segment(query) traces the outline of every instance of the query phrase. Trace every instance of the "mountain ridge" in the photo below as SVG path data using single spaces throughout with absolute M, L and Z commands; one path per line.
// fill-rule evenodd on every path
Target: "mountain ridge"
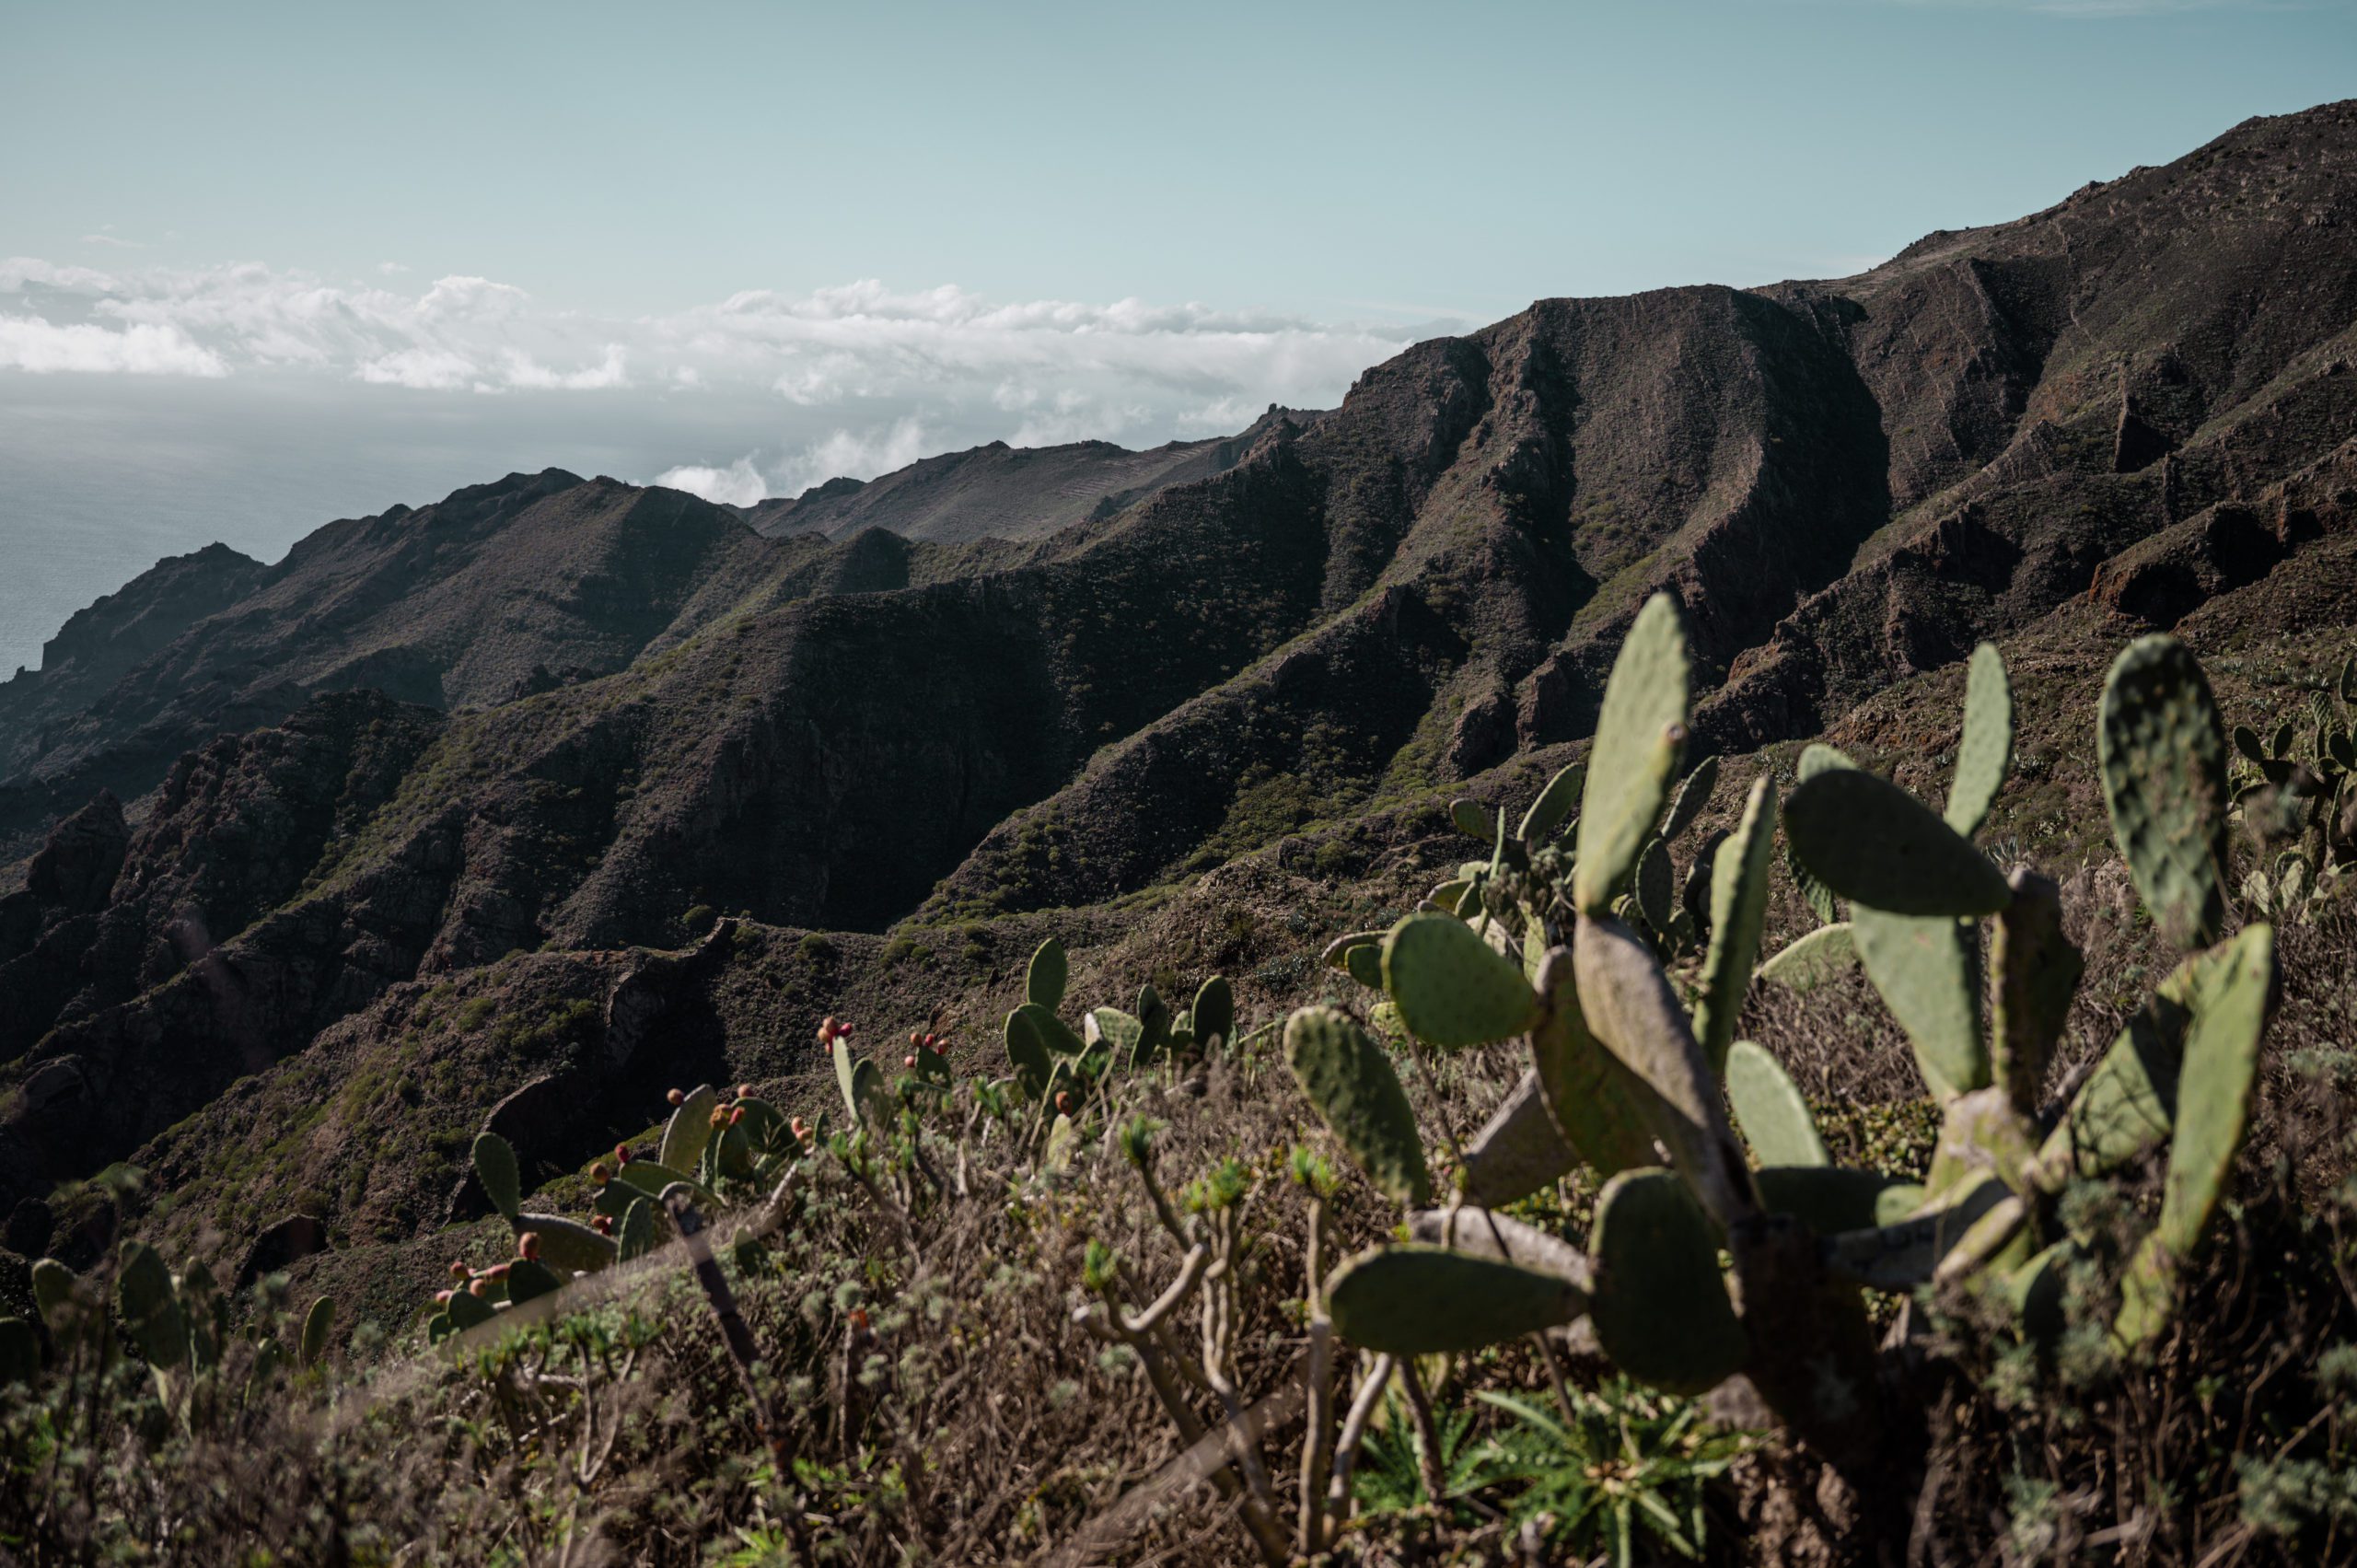
M 919 947 L 1003 962 L 1016 935 L 1057 920 L 1118 934 L 1197 888 L 1306 874 L 1307 843 L 1363 870 L 1438 791 L 1527 771 L 1584 741 L 1620 632 L 1645 597 L 1667 590 L 1684 602 L 1705 696 L 1696 722 L 1703 747 L 1738 755 L 1817 732 L 1896 683 L 1936 676 L 1984 638 L 2025 635 L 2078 614 L 2164 626 L 2331 553 L 2357 517 L 2357 105 L 2250 122 L 2173 164 L 2084 189 L 2043 214 L 1930 237 L 1851 280 L 1552 300 L 1464 336 L 1419 344 L 1363 374 L 1335 411 L 1272 411 L 1227 444 L 1161 447 L 1141 472 L 1171 477 L 1110 510 L 1077 497 L 1125 459 L 1072 447 L 1027 468 L 1010 447 L 947 455 L 863 486 L 823 486 L 757 519 L 678 494 L 551 470 L 323 528 L 217 609 L 251 564 L 215 560 L 85 621 L 58 676 L 0 685 L 0 833 L 56 845 L 0 919 L 0 1199 L 128 1155 L 326 1039 L 381 1046 L 418 1011 L 417 987 L 492 993 L 508 971 L 669 975 L 581 1000 L 598 1016 L 542 1043 L 540 1066 L 596 1055 L 620 1030 L 645 1051 L 644 1020 L 679 972 L 658 950 L 706 954 L 699 986 L 782 974 L 804 1002 L 916 983 L 887 972 Z M 683 1037 L 717 1060 L 768 1051 L 781 1003 L 718 1008 L 707 996 Z M 1039 474 L 1060 499 L 1002 534 L 944 520 L 945 494 L 999 521 Z M 230 876 L 238 846 L 267 840 L 282 851 L 256 877 Z M 870 525 L 911 506 L 912 536 Z

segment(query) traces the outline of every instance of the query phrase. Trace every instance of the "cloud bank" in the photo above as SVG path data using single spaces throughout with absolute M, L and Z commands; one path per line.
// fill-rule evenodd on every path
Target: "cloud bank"
M 1030 446 L 1094 438 L 1144 445 L 1239 429 L 1270 402 L 1330 406 L 1364 367 L 1393 354 L 1423 330 L 1139 301 L 996 300 L 951 285 L 904 293 L 870 279 L 797 295 L 756 289 L 671 314 L 611 318 L 553 308 L 496 279 L 458 274 L 403 289 L 390 262 L 370 279 L 341 283 L 259 264 L 103 271 L 21 257 L 0 261 L 0 373 L 174 376 L 196 384 L 227 377 L 320 377 L 403 394 L 491 400 L 572 396 L 709 401 L 737 429 L 753 405 L 773 421 L 776 438 L 751 451 L 682 452 L 658 481 L 739 505 L 842 475 L 867 478 L 934 452 L 996 438 Z M 482 401 L 470 418 L 497 421 L 499 403 Z

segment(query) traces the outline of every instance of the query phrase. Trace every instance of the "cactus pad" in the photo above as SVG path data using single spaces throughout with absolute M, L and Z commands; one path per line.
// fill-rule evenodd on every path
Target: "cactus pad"
M 319 1365 L 326 1357 L 334 1319 L 334 1304 L 331 1297 L 321 1295 L 315 1300 L 306 1315 L 300 1331 L 298 1345 L 299 1365 L 306 1369 Z M 512 1297 L 513 1286 L 511 1280 L 510 1288 Z
M 1689 828 L 1706 807 L 1714 792 L 1719 772 L 1719 757 L 1713 755 L 1702 759 L 1678 784 L 1667 807 L 1657 835 L 1664 842 L 1675 842 Z
M 668 1121 L 659 1145 L 658 1161 L 671 1171 L 689 1172 L 696 1169 L 711 1133 L 711 1114 L 717 1105 L 717 1096 L 709 1086 L 701 1086 L 687 1095 Z M 839 1038 L 832 1046 L 836 1073 L 855 1121 L 859 1113 L 850 1093 L 851 1055 L 848 1041 Z
M 2193 654 L 2174 637 L 2157 634 L 2139 639 L 2121 654 L 2109 671 L 2099 712 L 2097 757 L 2114 834 L 2144 904 L 2165 936 L 2184 949 L 2215 942 L 2223 921 L 2227 796 L 2223 736 L 2208 681 Z
M 653 1200 L 641 1196 L 630 1202 L 614 1230 L 618 1260 L 628 1261 L 654 1250 L 659 1241 Z
M 1841 1233 L 1825 1238 L 1825 1260 L 1829 1272 L 1856 1283 L 1888 1292 L 1908 1292 L 1932 1281 L 1945 1260 L 1993 1211 L 2010 1202 L 2018 1213 L 2019 1202 L 1996 1177 L 1988 1177 L 1969 1185 L 1950 1202 L 1882 1226 Z
M 1573 1150 L 1605 1178 L 1655 1160 L 1651 1132 L 1650 1090 L 1595 1039 L 1581 1012 L 1574 979 L 1575 964 L 1569 947 L 1556 947 L 1544 953 L 1537 981 L 1542 1004 L 1541 1017 L 1529 1033 L 1541 1096 Z
M 1536 1069 L 1529 1071 L 1466 1147 L 1457 1186 L 1468 1202 L 1492 1207 L 1513 1203 L 1546 1187 L 1575 1168 L 1580 1161 L 1548 1109 Z
M 1686 742 L 1690 664 L 1679 611 L 1668 595 L 1655 595 L 1641 609 L 1621 647 L 1605 689 L 1584 788 L 1573 900 L 1582 913 L 1603 914 L 1630 878 L 1640 853 L 1659 820 Z
M 76 1279 L 72 1271 L 57 1260 L 44 1258 L 34 1260 L 30 1270 L 30 1285 L 36 1309 L 53 1335 L 63 1333 L 65 1328 L 64 1312 L 75 1294 Z
M 1978 942 L 1974 926 L 1951 918 L 1898 915 L 1863 905 L 1852 909 L 1852 931 L 1860 963 L 1913 1045 L 1919 1068 L 1936 1098 L 1982 1088 L 1991 1081 L 1988 1051 L 1982 1035 L 1978 981 Z
M 1657 836 L 1649 841 L 1639 855 L 1633 887 L 1634 900 L 1648 929 L 1657 933 L 1666 933 L 1674 914 L 1676 891 L 1674 866 L 1664 840 Z
M 1232 988 L 1224 977 L 1215 975 L 1204 981 L 1197 993 L 1190 1009 L 1190 1028 L 1197 1045 L 1209 1049 L 1214 1041 L 1224 1046 L 1234 1039 L 1235 1011 Z
M 1112 1062 L 1127 1065 L 1136 1060 L 1146 1036 L 1145 1025 L 1139 1017 L 1113 1006 L 1101 1006 L 1091 1011 L 1084 1019 L 1084 1045 L 1090 1050 L 1100 1049 L 1107 1052 Z
M 2193 1014 L 2186 1038 L 2161 1214 L 2123 1281 L 2123 1304 L 2114 1332 L 2131 1345 L 2151 1339 L 2165 1323 L 2173 1307 L 2177 1270 L 2193 1253 L 2208 1226 L 2244 1143 L 2256 1084 L 2258 1052 L 2276 991 L 2272 930 L 2263 923 L 2247 926 L 2231 943 L 2197 959 L 2188 975 L 2185 998 Z
M 451 1295 L 445 1308 L 452 1331 L 462 1332 L 490 1322 L 495 1315 L 494 1309 L 489 1302 L 465 1289 L 459 1289 Z
M 2013 700 L 2004 663 L 1994 645 L 1985 642 L 1976 647 L 1969 662 L 1962 733 L 1945 816 L 1948 825 L 1958 834 L 1970 838 L 1981 826 L 2010 770 L 2014 735 Z
M 1747 1040 L 1735 1042 L 1725 1060 L 1724 1082 L 1736 1120 L 1763 1167 L 1824 1167 L 1831 1163 L 1803 1097 L 1776 1058 L 1759 1044 Z
M 1409 1244 L 1376 1248 L 1349 1260 L 1330 1276 L 1327 1289 L 1329 1311 L 1338 1333 L 1364 1348 L 1397 1356 L 1469 1352 L 1573 1322 L 1588 1306 L 1585 1292 L 1563 1276 L 1452 1249 Z
M 563 1281 L 546 1265 L 534 1260 L 517 1259 L 509 1263 L 506 1283 L 510 1303 L 517 1305 L 554 1293 L 563 1287 Z
M 1527 1031 L 1537 1017 L 1538 1000 L 1518 964 L 1495 951 L 1461 921 L 1442 915 L 1418 914 L 1402 919 L 1386 937 L 1382 956 L 1385 987 L 1411 1032 L 1429 1044 L 1445 1048 L 1462 1048 L 1504 1040 Z
M 1652 1092 L 1643 1098 L 1653 1133 L 1669 1152 L 1674 1165 L 1717 1223 L 1725 1226 L 1750 1214 L 1754 1206 L 1741 1152 L 1725 1117 L 1720 1088 L 1689 1026 L 1688 1016 L 1652 952 L 1628 927 L 1616 922 L 1580 917 L 1573 949 L 1579 999 L 1587 1024 L 1596 1039 Z
M 507 1141 L 497 1134 L 487 1132 L 479 1135 L 472 1145 L 472 1165 L 477 1180 L 496 1212 L 511 1220 L 520 1208 L 520 1184 L 517 1160 Z
M 2052 880 L 2024 866 L 2010 878 L 2014 899 L 1996 923 L 1991 955 L 1994 978 L 1991 1039 L 1992 1075 L 2017 1110 L 2026 1115 L 2037 1110 L 2048 1066 L 2061 1037 L 2084 967 L 2082 956 L 2063 930 L 2059 890 Z
M 1346 1016 L 1329 1007 L 1297 1009 L 1285 1024 L 1283 1045 L 1287 1063 L 1315 1110 L 1379 1191 L 1399 1202 L 1420 1206 L 1430 1201 L 1430 1181 L 1413 1114 L 1387 1053 Z
M 1752 1173 L 1764 1211 L 1794 1216 L 1821 1236 L 1831 1236 L 1899 1222 L 1921 1206 L 1924 1189 L 1906 1179 L 1876 1172 L 1822 1165 L 1786 1167 L 1769 1165 Z
M 1796 854 L 1823 883 L 1852 903 L 1901 915 L 1982 916 L 2003 909 L 2011 896 L 2003 877 L 1983 854 L 1906 791 L 1875 775 L 1851 768 L 1831 768 L 1801 782 L 1783 807 L 1784 828 Z
M 1773 780 L 1764 775 L 1754 783 L 1736 831 L 1719 849 L 1712 867 L 1710 902 L 1711 937 L 1701 974 L 1703 990 L 1695 1008 L 1696 1032 L 1713 1072 L 1723 1071 L 1750 981 L 1764 924 L 1776 819 Z
M 1580 1248 L 1554 1233 L 1512 1216 L 1469 1204 L 1414 1211 L 1408 1219 L 1408 1240 L 1423 1245 L 1446 1248 L 1530 1268 L 1568 1280 L 1585 1292 L 1590 1288 L 1593 1272 L 1589 1259 Z
M 1782 985 L 1796 993 L 1806 993 L 1856 965 L 1856 949 L 1852 925 L 1844 922 L 1821 925 L 1792 942 L 1759 966 L 1757 977 L 1761 981 Z
M 2179 1072 L 2191 1016 L 2189 1008 L 2171 993 L 2180 993 L 2192 966 L 2183 964 L 2125 1027 L 2081 1087 L 2041 1150 L 2040 1166 L 2055 1172 L 2073 1171 L 2083 1178 L 2101 1177 L 2131 1165 L 2169 1138 L 2175 1121 Z
M 517 1234 L 536 1233 L 540 1239 L 540 1260 L 561 1272 L 594 1272 L 605 1269 L 614 1260 L 617 1249 L 614 1241 L 592 1229 L 563 1216 L 525 1214 L 517 1215 L 511 1224 Z
M 1585 766 L 1575 761 L 1556 772 L 1529 807 L 1520 823 L 1517 836 L 1527 848 L 1536 849 L 1555 836 L 1577 803 L 1585 781 Z
M 1622 1371 L 1651 1386 L 1682 1395 L 1701 1395 L 1741 1369 L 1749 1355 L 1746 1333 L 1729 1300 L 1718 1264 L 1719 1241 L 1712 1224 L 1678 1177 L 1661 1169 L 1639 1169 L 1615 1176 L 1599 1197 L 1592 1245 L 1594 1284 L 1591 1316 L 1600 1345 Z
M 1052 935 L 1040 943 L 1029 961 L 1026 983 L 1026 1000 L 1052 1013 L 1060 1006 L 1065 992 L 1068 973 L 1068 958 L 1061 941 Z
M 134 1240 L 124 1244 L 117 1282 L 118 1297 L 133 1342 L 149 1365 L 162 1370 L 176 1367 L 190 1359 L 191 1332 L 173 1279 L 159 1255 L 147 1244 Z
M 1496 814 L 1483 803 L 1468 798 L 1460 798 L 1451 802 L 1448 808 L 1451 823 L 1458 831 L 1487 845 L 1495 843 L 1499 825 Z

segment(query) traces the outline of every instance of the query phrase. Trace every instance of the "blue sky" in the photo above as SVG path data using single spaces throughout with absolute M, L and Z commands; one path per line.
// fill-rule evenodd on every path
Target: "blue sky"
M 418 4 L 390 6 L 14 4 L 0 16 L 0 539 L 65 563 L 56 582 L 0 584 L 0 662 L 24 657 L 27 633 L 172 547 L 220 537 L 267 556 L 319 521 L 551 461 L 746 500 L 980 441 L 1109 437 L 1132 446 L 1236 429 L 1268 401 L 1330 403 L 1362 367 L 1416 337 L 1494 319 L 1539 296 L 1852 273 L 1933 228 L 2002 220 L 2049 204 L 2084 182 L 2177 157 L 2245 118 L 2357 94 L 2357 8 L 2348 0 L 1658 0 L 1560 5 L 924 6 Z

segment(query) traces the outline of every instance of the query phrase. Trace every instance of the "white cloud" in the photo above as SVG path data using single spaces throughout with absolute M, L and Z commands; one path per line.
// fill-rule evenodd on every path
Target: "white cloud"
M 773 493 L 791 496 L 831 478 L 847 477 L 865 480 L 902 468 L 939 449 L 932 444 L 922 420 L 909 415 L 882 427 L 860 431 L 840 428 L 811 443 L 778 467 Z
M 999 439 L 1033 446 L 1099 437 L 1137 447 L 1242 429 L 1270 402 L 1329 407 L 1365 367 L 1393 355 L 1419 331 L 1183 304 L 993 299 L 952 285 L 906 292 L 870 278 L 797 295 L 756 289 L 671 313 L 626 318 L 566 310 L 489 277 L 463 273 L 403 283 L 398 263 L 381 263 L 367 282 L 342 284 L 252 261 L 196 268 L 132 265 L 107 272 L 19 256 L 0 261 L 0 299 L 20 296 L 0 370 L 75 368 L 195 376 L 327 377 L 401 396 L 504 394 L 519 404 L 567 394 L 608 400 L 668 398 L 693 390 L 697 421 L 754 448 L 724 468 L 662 456 L 663 482 L 728 499 L 795 493 L 833 476 L 868 478 L 930 454 Z
M 690 465 L 672 468 L 656 476 L 655 484 L 682 490 L 715 503 L 737 505 L 750 505 L 770 494 L 767 482 L 756 468 L 749 455 L 737 459 L 726 469 Z
M 15 368 L 35 373 L 82 372 L 218 377 L 228 374 L 225 364 L 174 326 L 134 325 L 116 331 L 87 323 L 52 324 L 41 318 L 0 316 L 0 368 Z
M 150 248 L 144 243 L 128 240 L 113 235 L 102 232 L 83 235 L 81 238 L 84 243 L 129 250 L 143 250 Z
M 0 292 L 18 292 L 29 284 L 87 294 L 100 293 L 121 287 L 113 275 L 87 267 L 53 264 L 41 260 L 24 257 L 11 257 L 0 261 Z
M 457 319 L 496 319 L 513 316 L 522 308 L 530 297 L 521 289 L 477 276 L 452 275 L 437 280 L 420 300 L 415 309 L 420 317 L 429 320 Z
M 508 350 L 504 376 L 506 386 L 517 388 L 575 389 L 599 389 L 629 386 L 625 351 L 618 344 L 607 343 L 601 362 L 597 366 L 564 374 L 544 367 L 521 350 Z
M 377 270 L 379 273 L 389 276 L 407 273 L 410 269 L 404 264 L 390 261 L 384 261 L 377 264 Z
M 475 384 L 479 372 L 472 362 L 457 354 L 424 348 L 414 348 L 389 354 L 358 364 L 354 374 L 364 382 L 424 390 L 443 390 L 465 388 Z

